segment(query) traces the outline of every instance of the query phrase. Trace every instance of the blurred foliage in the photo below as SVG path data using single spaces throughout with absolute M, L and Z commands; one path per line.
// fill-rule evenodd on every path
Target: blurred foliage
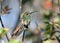
M 16 39 L 13 39 L 8 42 L 10 43 L 23 43 L 21 42 Z
M 53 14 L 53 12 L 51 11 L 46 11 L 44 17 L 45 20 L 48 21 L 49 21 Z
M 32 0 L 22 0 L 22 4 L 26 4 L 24 3 L 28 2 Z
M 44 34 L 46 39 L 49 39 L 54 35 L 55 31 L 55 27 L 60 27 L 59 23 L 60 25 L 60 17 L 58 13 L 57 16 L 53 18 L 53 21 L 51 21 L 51 20 L 53 16 L 53 12 L 49 11 L 47 11 L 44 16 L 44 21 L 45 19 L 44 23 L 46 24 L 45 30 L 46 30 L 45 34 Z
M 0 38 L 1 38 L 8 32 L 8 28 L 1 28 L 0 31 Z
M 59 24 L 60 22 L 60 17 L 58 16 L 57 15 L 54 19 L 54 23 L 55 23 Z
M 50 40 L 43 41 L 43 43 L 52 43 L 52 40 L 48 39 Z

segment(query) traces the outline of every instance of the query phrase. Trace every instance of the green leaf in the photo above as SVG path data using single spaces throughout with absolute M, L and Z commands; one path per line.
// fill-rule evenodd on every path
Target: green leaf
M 46 34 L 46 38 L 50 39 L 48 38 L 50 38 L 50 34 Z
M 0 38 L 2 38 L 8 31 L 8 29 L 6 28 L 1 28 L 0 31 Z
M 16 39 L 13 39 L 8 42 L 10 43 L 23 43 L 21 42 Z
M 54 23 L 58 23 L 59 25 L 60 21 L 60 17 L 58 16 L 57 15 L 54 19 Z
M 50 39 L 47 40 L 42 42 L 45 43 L 52 43 L 52 40 Z
M 53 13 L 50 11 L 46 11 L 45 16 L 44 14 L 44 19 L 49 20 L 50 20 L 51 16 L 52 18 Z

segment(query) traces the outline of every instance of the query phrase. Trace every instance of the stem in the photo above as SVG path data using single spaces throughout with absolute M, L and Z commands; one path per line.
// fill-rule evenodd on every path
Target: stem
M 25 31 L 27 30 L 24 30 L 23 34 L 22 41 L 24 41 Z

